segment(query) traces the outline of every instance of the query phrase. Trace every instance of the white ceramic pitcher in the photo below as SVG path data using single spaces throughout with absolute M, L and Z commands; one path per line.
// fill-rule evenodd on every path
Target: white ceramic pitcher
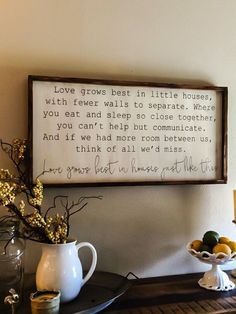
M 65 244 L 42 244 L 42 254 L 36 272 L 36 282 L 37 290 L 60 290 L 61 294 L 61 302 L 64 303 L 73 300 L 79 293 L 81 288 L 90 278 L 95 270 L 97 262 L 97 254 L 93 245 L 87 242 L 82 242 L 77 245 L 75 240 L 72 240 Z M 89 270 L 83 279 L 83 272 L 81 263 L 77 251 L 83 247 L 89 247 L 92 253 L 92 262 Z

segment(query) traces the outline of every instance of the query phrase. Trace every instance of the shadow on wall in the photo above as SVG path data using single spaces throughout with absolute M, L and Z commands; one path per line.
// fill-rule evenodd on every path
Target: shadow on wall
M 190 269 L 192 264 L 191 255 L 188 262 L 188 253 L 185 248 L 186 244 L 193 237 L 194 231 L 198 228 L 197 224 L 194 228 L 194 216 L 199 214 L 199 209 L 196 203 L 193 202 L 191 197 L 198 195 L 201 188 L 198 186 L 147 186 L 143 187 L 118 187 L 99 189 L 104 196 L 103 200 L 96 209 L 85 211 L 77 217 L 72 231 L 79 234 L 83 241 L 91 241 L 97 249 L 98 253 L 98 264 L 97 268 L 100 270 L 111 271 L 125 275 L 130 271 L 141 277 L 157 276 L 187 272 L 189 267 L 187 263 L 190 262 Z M 186 266 L 182 264 L 186 261 Z
M 74 189 L 63 189 L 63 193 L 75 201 L 80 195 L 103 195 L 103 201 L 92 201 L 84 210 L 73 217 L 70 234 L 81 242 L 91 242 L 96 248 L 98 255 L 97 270 L 108 271 L 125 275 L 132 272 L 139 277 L 149 277 L 191 272 L 202 267 L 186 250 L 186 244 L 199 235 L 206 226 L 204 204 L 207 191 L 210 187 L 196 186 L 153 186 L 137 187 L 123 187 Z M 33 272 L 40 256 L 40 245 L 29 242 L 27 252 L 27 272 Z M 79 254 L 85 269 L 89 267 L 91 258 L 89 250 L 85 249 Z M 60 189 L 48 189 L 46 199 L 49 203 L 52 196 L 62 192 Z

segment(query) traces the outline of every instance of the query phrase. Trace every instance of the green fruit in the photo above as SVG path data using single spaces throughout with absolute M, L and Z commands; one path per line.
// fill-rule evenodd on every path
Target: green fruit
M 213 231 L 208 231 L 204 234 L 203 239 L 203 243 L 207 245 L 212 248 L 213 247 L 219 242 L 220 235 L 217 232 Z
M 205 251 L 209 253 L 212 253 L 212 251 L 211 247 L 205 244 L 202 244 L 200 247 L 199 251 L 201 252 Z M 208 255 L 207 254 L 203 254 L 203 257 L 208 257 Z

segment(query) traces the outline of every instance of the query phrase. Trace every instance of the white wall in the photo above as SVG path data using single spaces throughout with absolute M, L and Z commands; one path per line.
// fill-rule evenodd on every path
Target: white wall
M 235 122 L 236 110 L 234 103 L 236 99 L 236 22 L 235 18 L 236 0 L 208 0 L 204 1 L 190 0 L 69 0 L 50 0 L 46 1 L 30 0 L 1 0 L 0 8 L 0 137 L 6 140 L 27 136 L 27 74 L 133 80 L 180 83 L 208 83 L 229 88 L 229 173 L 228 185 L 114 187 L 55 189 L 46 191 L 46 200 L 50 201 L 58 193 L 68 194 L 75 201 L 79 195 L 104 195 L 103 201 L 92 201 L 85 211 L 76 216 L 73 222 L 72 233 L 80 241 L 89 241 L 96 246 L 99 258 L 97 269 L 116 272 L 124 275 L 131 271 L 141 277 L 155 276 L 193 272 L 205 270 L 209 267 L 200 263 L 186 252 L 185 245 L 191 240 L 201 237 L 206 230 L 213 229 L 236 240 L 236 229 L 233 224 L 233 202 L 232 191 L 236 186 L 236 126 Z M 39 246 L 28 244 L 26 265 L 29 272 L 34 270 L 40 254 Z M 1 167 L 8 166 L 1 153 L 0 157 Z

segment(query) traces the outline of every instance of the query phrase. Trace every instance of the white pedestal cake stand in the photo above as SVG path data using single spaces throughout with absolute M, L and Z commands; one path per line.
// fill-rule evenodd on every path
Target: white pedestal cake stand
M 211 270 L 207 271 L 204 275 L 197 283 L 202 287 L 210 290 L 219 291 L 227 291 L 231 290 L 235 288 L 234 282 L 230 280 L 229 276 L 225 272 L 221 270 L 220 265 L 224 265 L 228 263 L 232 262 L 236 260 L 236 253 L 230 254 L 229 255 L 222 253 L 212 254 L 208 252 L 204 251 L 202 252 L 198 252 L 191 248 L 191 243 L 189 243 L 186 248 L 191 255 L 195 257 L 202 262 L 208 264 L 212 265 Z

